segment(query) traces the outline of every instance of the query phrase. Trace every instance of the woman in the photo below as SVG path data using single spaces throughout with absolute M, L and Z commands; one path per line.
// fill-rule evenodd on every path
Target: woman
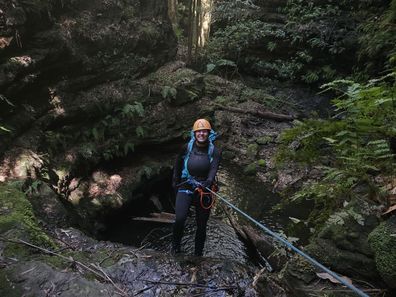
M 201 203 L 199 194 L 192 180 L 198 181 L 204 191 L 206 187 L 211 188 L 215 179 L 221 156 L 220 150 L 214 146 L 213 142 L 216 138 L 216 134 L 212 129 L 210 123 L 204 119 L 198 119 L 194 124 L 191 133 L 191 138 L 189 142 L 178 156 L 175 163 L 173 178 L 173 186 L 177 191 L 175 213 L 176 211 L 176 218 L 173 230 L 172 254 L 176 254 L 181 252 L 181 241 L 183 234 L 185 222 L 187 217 L 189 208 L 192 204 L 195 206 L 197 227 L 195 239 L 195 247 L 194 254 L 197 256 L 202 256 L 206 237 L 206 227 L 210 212 L 210 207 L 206 207 Z

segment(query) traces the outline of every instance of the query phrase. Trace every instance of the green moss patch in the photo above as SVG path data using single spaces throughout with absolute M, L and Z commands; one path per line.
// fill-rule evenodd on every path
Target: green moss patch
M 374 249 L 376 266 L 381 276 L 386 283 L 392 288 L 396 288 L 396 224 L 395 219 L 382 223 L 369 234 L 369 242 L 372 249 Z
M 258 152 L 259 146 L 255 143 L 251 143 L 253 144 L 249 144 L 247 148 L 247 152 L 246 152 L 248 157 L 252 159 L 254 159 L 256 156 Z
M 273 137 L 269 136 L 262 136 L 264 137 L 260 137 L 256 139 L 256 143 L 260 145 L 266 145 L 272 142 L 273 142 Z
M 6 273 L 4 271 L 0 270 L 0 296 L 15 297 L 22 296 L 22 290 L 13 283 L 11 281 L 8 277 Z
M 256 162 L 254 162 L 250 164 L 245 167 L 243 171 L 245 173 L 243 174 L 250 175 L 255 175 L 257 171 L 257 166 Z
M 263 167 L 267 166 L 266 165 L 266 161 L 263 159 L 259 159 L 257 162 L 258 166 Z
M 38 225 L 36 218 L 34 215 L 30 202 L 26 198 L 23 192 L 7 185 L 0 185 L 0 234 L 5 237 L 11 240 L 21 239 L 40 246 L 47 247 L 56 247 L 55 244 Z M 4 253 L 7 256 L 24 255 L 26 250 L 24 247 L 19 244 L 12 243 L 8 243 L 5 248 Z

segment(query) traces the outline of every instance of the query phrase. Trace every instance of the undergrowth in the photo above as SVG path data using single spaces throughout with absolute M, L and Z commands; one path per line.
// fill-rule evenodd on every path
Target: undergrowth
M 346 80 L 336 80 L 321 87 L 326 91 L 332 91 L 340 94 L 333 102 L 335 112 L 334 117 L 327 119 L 310 119 L 296 123 L 295 127 L 285 131 L 282 135 L 282 144 L 277 158 L 279 163 L 293 161 L 308 164 L 319 169 L 323 174 L 323 178 L 316 181 L 309 181 L 296 193 L 288 201 L 300 201 L 306 199 L 313 199 L 315 204 L 315 211 L 311 214 L 310 221 L 317 222 L 323 222 L 331 212 L 342 205 L 345 201 L 360 198 L 362 194 L 359 188 L 365 188 L 365 194 L 383 204 L 387 203 L 387 197 L 396 172 L 395 153 L 391 146 L 396 137 L 396 71 L 385 76 L 362 84 Z

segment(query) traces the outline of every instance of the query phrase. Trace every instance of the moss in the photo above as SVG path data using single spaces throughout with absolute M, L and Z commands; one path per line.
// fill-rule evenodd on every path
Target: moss
M 231 101 L 228 97 L 222 96 L 217 96 L 214 101 L 216 101 L 214 102 L 221 105 L 225 105 Z
M 382 223 L 369 234 L 369 242 L 371 247 L 374 251 L 375 255 L 376 266 L 381 276 L 387 284 L 393 288 L 396 288 L 396 237 L 394 236 L 396 229 L 396 223 L 388 221 Z
M 273 140 L 274 139 L 270 136 L 262 136 L 264 137 L 260 137 L 256 139 L 256 143 L 260 145 L 265 145 L 272 142 Z
M 259 159 L 257 162 L 258 166 L 263 167 L 267 166 L 266 165 L 266 161 L 263 159 Z
M 258 150 L 259 146 L 255 143 L 251 144 L 249 144 L 247 148 L 247 156 L 250 158 L 254 159 L 256 157 Z
M 7 237 L 11 239 L 23 239 L 40 246 L 51 247 L 53 248 L 57 246 L 38 225 L 36 218 L 33 213 L 33 211 L 30 203 L 22 192 L 14 188 L 7 185 L 0 185 L 0 234 L 7 234 Z M 26 255 L 26 249 L 19 244 L 8 243 L 3 251 L 7 255 Z
M 257 171 L 257 166 L 256 162 L 254 162 L 250 164 L 245 167 L 243 171 L 246 175 L 255 175 Z
M 6 272 L 4 270 L 0 270 L 0 296 L 14 297 L 23 296 L 22 291 L 19 287 L 14 285 L 7 276 Z

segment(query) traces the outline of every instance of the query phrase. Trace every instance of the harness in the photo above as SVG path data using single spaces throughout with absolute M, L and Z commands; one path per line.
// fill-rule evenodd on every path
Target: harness
M 214 193 L 218 192 L 218 186 L 216 182 L 211 186 L 210 192 L 205 192 L 205 189 L 204 189 L 198 185 L 195 189 L 194 191 L 183 189 L 178 190 L 178 192 L 185 193 L 189 195 L 193 195 L 196 191 L 198 193 L 200 202 L 200 206 L 204 209 L 207 210 L 213 207 L 215 203 L 216 197 Z M 208 203 L 204 200 L 207 198 L 210 198 Z

